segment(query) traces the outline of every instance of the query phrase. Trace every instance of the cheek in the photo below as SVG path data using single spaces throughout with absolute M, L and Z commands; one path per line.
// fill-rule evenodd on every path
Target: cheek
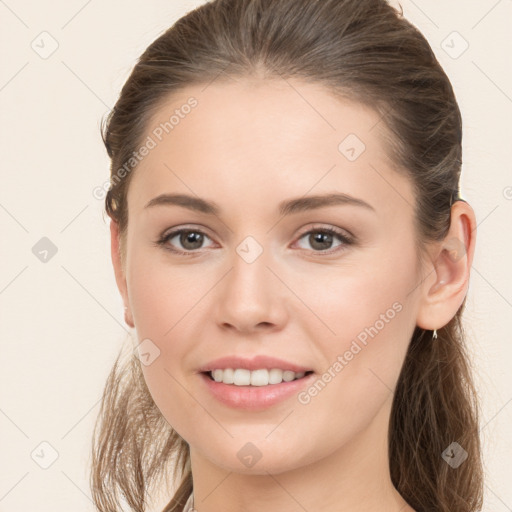
M 350 340 L 369 327 L 375 325 L 379 331 L 394 331 L 399 325 L 410 324 L 410 316 L 412 312 L 408 307 L 411 302 L 413 290 L 416 284 L 414 274 L 407 271 L 408 266 L 398 261 L 388 265 L 384 262 L 336 269 L 331 268 L 326 271 L 305 274 L 295 281 L 294 291 L 304 304 L 309 312 L 298 320 L 315 326 L 316 332 L 311 339 L 318 338 L 319 333 L 338 341 Z M 407 315 L 402 312 L 397 310 L 409 311 Z
M 412 290 L 413 275 L 394 277 L 389 268 L 383 268 L 367 274 L 353 272 L 350 277 L 346 275 L 330 280 L 310 282 L 309 288 L 318 291 L 310 296 L 308 306 L 318 314 L 322 322 L 309 313 L 310 320 L 301 324 L 301 330 L 308 330 L 307 339 L 315 340 L 322 354 L 323 366 L 316 381 L 298 397 L 301 418 L 314 429 L 323 424 L 329 425 L 337 432 L 338 440 L 341 444 L 367 427 L 382 408 L 390 400 L 401 370 L 410 338 L 415 326 L 414 308 L 406 295 Z M 308 286 L 306 281 L 301 293 L 305 293 Z
M 202 287 L 194 286 L 194 278 L 198 275 L 182 267 L 174 267 L 155 263 L 149 265 L 145 261 L 144 268 L 136 263 L 144 259 L 133 258 L 132 274 L 129 283 L 130 302 L 137 334 L 139 342 L 146 343 L 156 356 L 148 365 L 141 364 L 145 382 L 153 400 L 163 416 L 176 432 L 186 438 L 192 423 L 190 411 L 196 404 L 189 390 L 188 358 L 191 350 L 191 341 L 196 337 L 190 328 L 191 324 L 197 327 L 198 303 L 205 292 Z
M 131 255 L 127 284 L 130 303 L 135 325 L 140 336 L 159 339 L 172 336 L 172 330 L 187 324 L 187 314 L 206 292 L 207 288 L 204 284 L 205 280 L 199 280 L 197 267 L 190 265 L 169 264 L 165 259 L 165 255 L 155 249 L 145 250 L 134 249 Z
M 398 377 L 416 322 L 416 296 L 412 292 L 417 284 L 414 266 L 414 252 L 410 249 L 387 255 L 374 260 L 342 267 L 312 274 L 299 280 L 293 291 L 304 300 L 308 310 L 296 317 L 302 331 L 306 332 L 305 339 L 315 340 L 322 352 L 324 367 L 337 375 L 336 381 L 346 379 L 353 384 L 357 382 L 363 387 L 372 386 L 382 380 L 384 385 L 392 389 Z M 332 368 L 338 362 L 338 372 Z M 358 392 L 350 393 L 357 398 Z
M 205 326 L 204 320 L 211 317 L 208 313 L 211 303 L 209 292 L 218 280 L 218 274 L 213 269 L 207 270 L 205 265 L 190 263 L 170 262 L 162 252 L 152 248 L 132 247 L 128 264 L 127 284 L 130 304 L 139 343 L 144 342 L 158 355 L 149 366 L 142 365 L 145 381 L 155 402 L 167 419 L 176 423 L 178 431 L 184 408 L 188 408 L 194 406 L 194 401 L 182 386 L 190 378 L 197 356 L 197 352 L 201 347 L 201 334 Z M 195 360 L 191 362 L 191 354 L 195 355 Z

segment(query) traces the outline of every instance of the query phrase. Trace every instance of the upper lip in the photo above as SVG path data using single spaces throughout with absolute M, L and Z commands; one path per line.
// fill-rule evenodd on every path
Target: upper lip
M 264 355 L 258 355 L 251 358 L 247 358 L 240 356 L 228 356 L 216 359 L 199 368 L 198 372 L 205 372 L 212 371 L 216 369 L 228 369 L 226 368 L 238 369 L 237 368 L 250 370 L 265 369 L 270 369 L 274 368 L 292 371 L 296 373 L 312 371 L 312 369 L 278 358 Z

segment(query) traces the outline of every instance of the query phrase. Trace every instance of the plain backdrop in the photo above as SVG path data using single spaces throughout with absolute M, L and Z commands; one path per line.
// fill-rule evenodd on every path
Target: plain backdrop
M 177 19 L 203 2 L 198 0 L 146 1 L 96 0 L 46 1 L 0 0 L 0 75 L 1 140 L 0 224 L 1 228 L 0 301 L 1 356 L 0 361 L 0 512 L 53 511 L 93 512 L 88 482 L 91 434 L 106 376 L 128 333 L 111 266 L 108 223 L 102 214 L 103 202 L 94 198 L 92 190 L 107 180 L 109 162 L 100 137 L 100 120 L 114 104 L 121 88 L 141 51 Z M 463 115 L 464 129 L 462 195 L 476 209 L 478 236 L 465 317 L 483 412 L 481 431 L 486 461 L 485 512 L 512 512 L 512 379 L 510 369 L 512 358 L 511 326 L 512 310 L 512 169 L 511 165 L 512 119 L 512 0 L 402 1 L 405 16 L 423 32 L 452 82 Z

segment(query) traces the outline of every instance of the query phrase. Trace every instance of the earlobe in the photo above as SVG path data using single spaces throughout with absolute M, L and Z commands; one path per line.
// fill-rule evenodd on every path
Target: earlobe
M 476 239 L 476 220 L 473 210 L 469 204 L 464 201 L 456 201 L 452 207 L 450 228 L 443 241 L 434 245 L 435 249 L 432 255 L 432 268 L 423 282 L 421 289 L 421 296 L 417 319 L 417 325 L 424 329 L 431 330 L 438 329 L 446 325 L 455 316 L 463 301 L 467 292 Z
M 132 329 L 134 325 L 129 303 L 125 273 L 121 256 L 119 225 L 115 220 L 111 219 L 110 225 L 111 241 L 111 257 L 115 275 L 116 282 L 124 303 L 124 315 L 125 321 Z

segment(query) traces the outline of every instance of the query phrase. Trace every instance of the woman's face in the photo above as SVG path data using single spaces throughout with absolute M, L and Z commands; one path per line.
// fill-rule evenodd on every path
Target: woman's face
M 169 424 L 189 443 L 195 456 L 231 471 L 260 474 L 297 468 L 364 442 L 373 444 L 375 451 L 384 449 L 393 392 L 418 315 L 420 270 L 417 266 L 413 217 L 414 198 L 411 183 L 389 165 L 380 131 L 385 123 L 372 109 L 334 97 L 321 86 L 295 81 L 240 81 L 188 87 L 161 107 L 149 125 L 128 194 L 129 217 L 126 247 L 126 299 L 141 348 L 142 369 L 152 397 Z M 272 385 L 284 389 L 286 383 L 241 388 L 231 384 L 215 384 L 223 397 L 237 389 L 239 404 L 217 398 L 200 369 L 217 358 L 232 356 L 251 359 L 258 354 L 278 358 L 315 372 L 294 384 L 293 393 L 271 402 Z M 161 197 L 176 194 L 190 196 L 189 207 Z M 216 213 L 191 206 L 200 202 L 215 203 Z M 320 198 L 339 193 L 337 202 Z M 167 235 L 184 228 L 188 233 Z

